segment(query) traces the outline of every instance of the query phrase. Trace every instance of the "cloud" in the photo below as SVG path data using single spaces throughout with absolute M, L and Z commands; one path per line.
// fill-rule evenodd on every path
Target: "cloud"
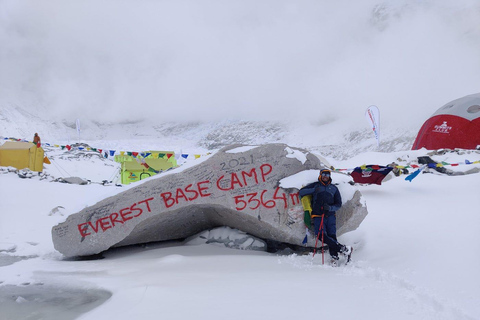
M 468 0 L 452 1 L 364 1 L 360 3 L 313 1 L 259 1 L 181 0 L 177 1 L 129 0 L 46 0 L 42 1 L 0 0 L 0 105 L 15 104 L 29 109 L 41 104 L 58 117 L 87 117 L 103 121 L 145 118 L 164 120 L 198 120 L 232 118 L 253 119 L 287 119 L 304 117 L 313 122 L 350 116 L 363 118 L 364 111 L 371 103 L 378 106 L 385 121 L 419 124 L 443 104 L 458 97 L 479 91 L 480 72 L 480 5 Z

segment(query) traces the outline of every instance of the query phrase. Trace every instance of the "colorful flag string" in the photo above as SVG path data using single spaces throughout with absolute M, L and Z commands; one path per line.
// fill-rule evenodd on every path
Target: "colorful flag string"
M 197 159 L 206 155 L 198 154 L 190 154 L 184 153 L 177 155 L 173 152 L 161 153 L 163 152 L 149 152 L 143 151 L 139 152 L 135 151 L 127 151 L 107 150 L 99 148 L 79 146 L 66 145 L 45 143 L 40 143 L 41 146 L 60 148 L 63 150 L 66 149 L 69 151 L 75 150 L 84 151 L 91 151 L 100 153 L 105 158 L 113 157 L 116 155 L 124 156 L 126 154 L 135 158 L 139 157 L 144 158 L 152 157 L 158 159 L 162 159 L 166 158 L 168 161 L 173 155 L 177 159 L 181 158 L 186 159 Z M 4 137 L 0 137 L 0 140 L 9 140 L 19 142 L 34 142 L 23 139 L 20 139 Z M 210 153 L 205 154 L 209 155 Z

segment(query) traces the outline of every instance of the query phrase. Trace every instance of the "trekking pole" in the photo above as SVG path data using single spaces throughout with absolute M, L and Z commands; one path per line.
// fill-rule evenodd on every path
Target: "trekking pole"
M 314 257 L 316 253 L 316 250 L 318 242 L 319 237 L 323 227 L 323 219 L 324 215 L 322 215 L 322 219 L 320 225 L 315 244 L 313 256 Z M 322 265 L 323 263 L 323 232 L 322 234 Z
M 324 232 L 322 232 L 322 266 L 324 263 Z M 322 216 L 322 220 L 321 224 L 323 227 L 323 214 Z

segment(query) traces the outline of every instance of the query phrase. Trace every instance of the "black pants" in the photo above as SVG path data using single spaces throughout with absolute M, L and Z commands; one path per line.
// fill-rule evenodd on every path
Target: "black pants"
M 312 219 L 314 220 L 315 236 L 317 236 L 321 230 L 321 232 L 319 236 L 318 241 L 322 241 L 322 234 L 323 236 L 323 242 L 327 244 L 329 252 L 332 257 L 338 257 L 338 253 L 343 246 L 337 241 L 336 232 L 336 216 L 333 214 L 329 216 L 324 216 L 322 231 L 320 227 L 322 219 L 321 217 L 316 217 Z

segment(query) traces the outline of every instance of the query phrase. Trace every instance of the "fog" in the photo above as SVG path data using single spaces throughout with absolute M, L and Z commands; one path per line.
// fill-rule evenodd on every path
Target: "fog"
M 383 121 L 399 124 L 419 124 L 445 103 L 465 95 L 480 92 L 480 2 L 471 0 L 365 1 L 209 0 L 77 0 L 0 0 L 0 106 L 17 106 L 30 110 L 41 107 L 54 117 L 87 117 L 100 121 L 116 121 L 148 118 L 160 121 L 235 119 L 286 120 L 303 117 L 309 121 L 329 121 L 343 117 L 362 117 L 366 108 L 373 104 L 380 108 Z

